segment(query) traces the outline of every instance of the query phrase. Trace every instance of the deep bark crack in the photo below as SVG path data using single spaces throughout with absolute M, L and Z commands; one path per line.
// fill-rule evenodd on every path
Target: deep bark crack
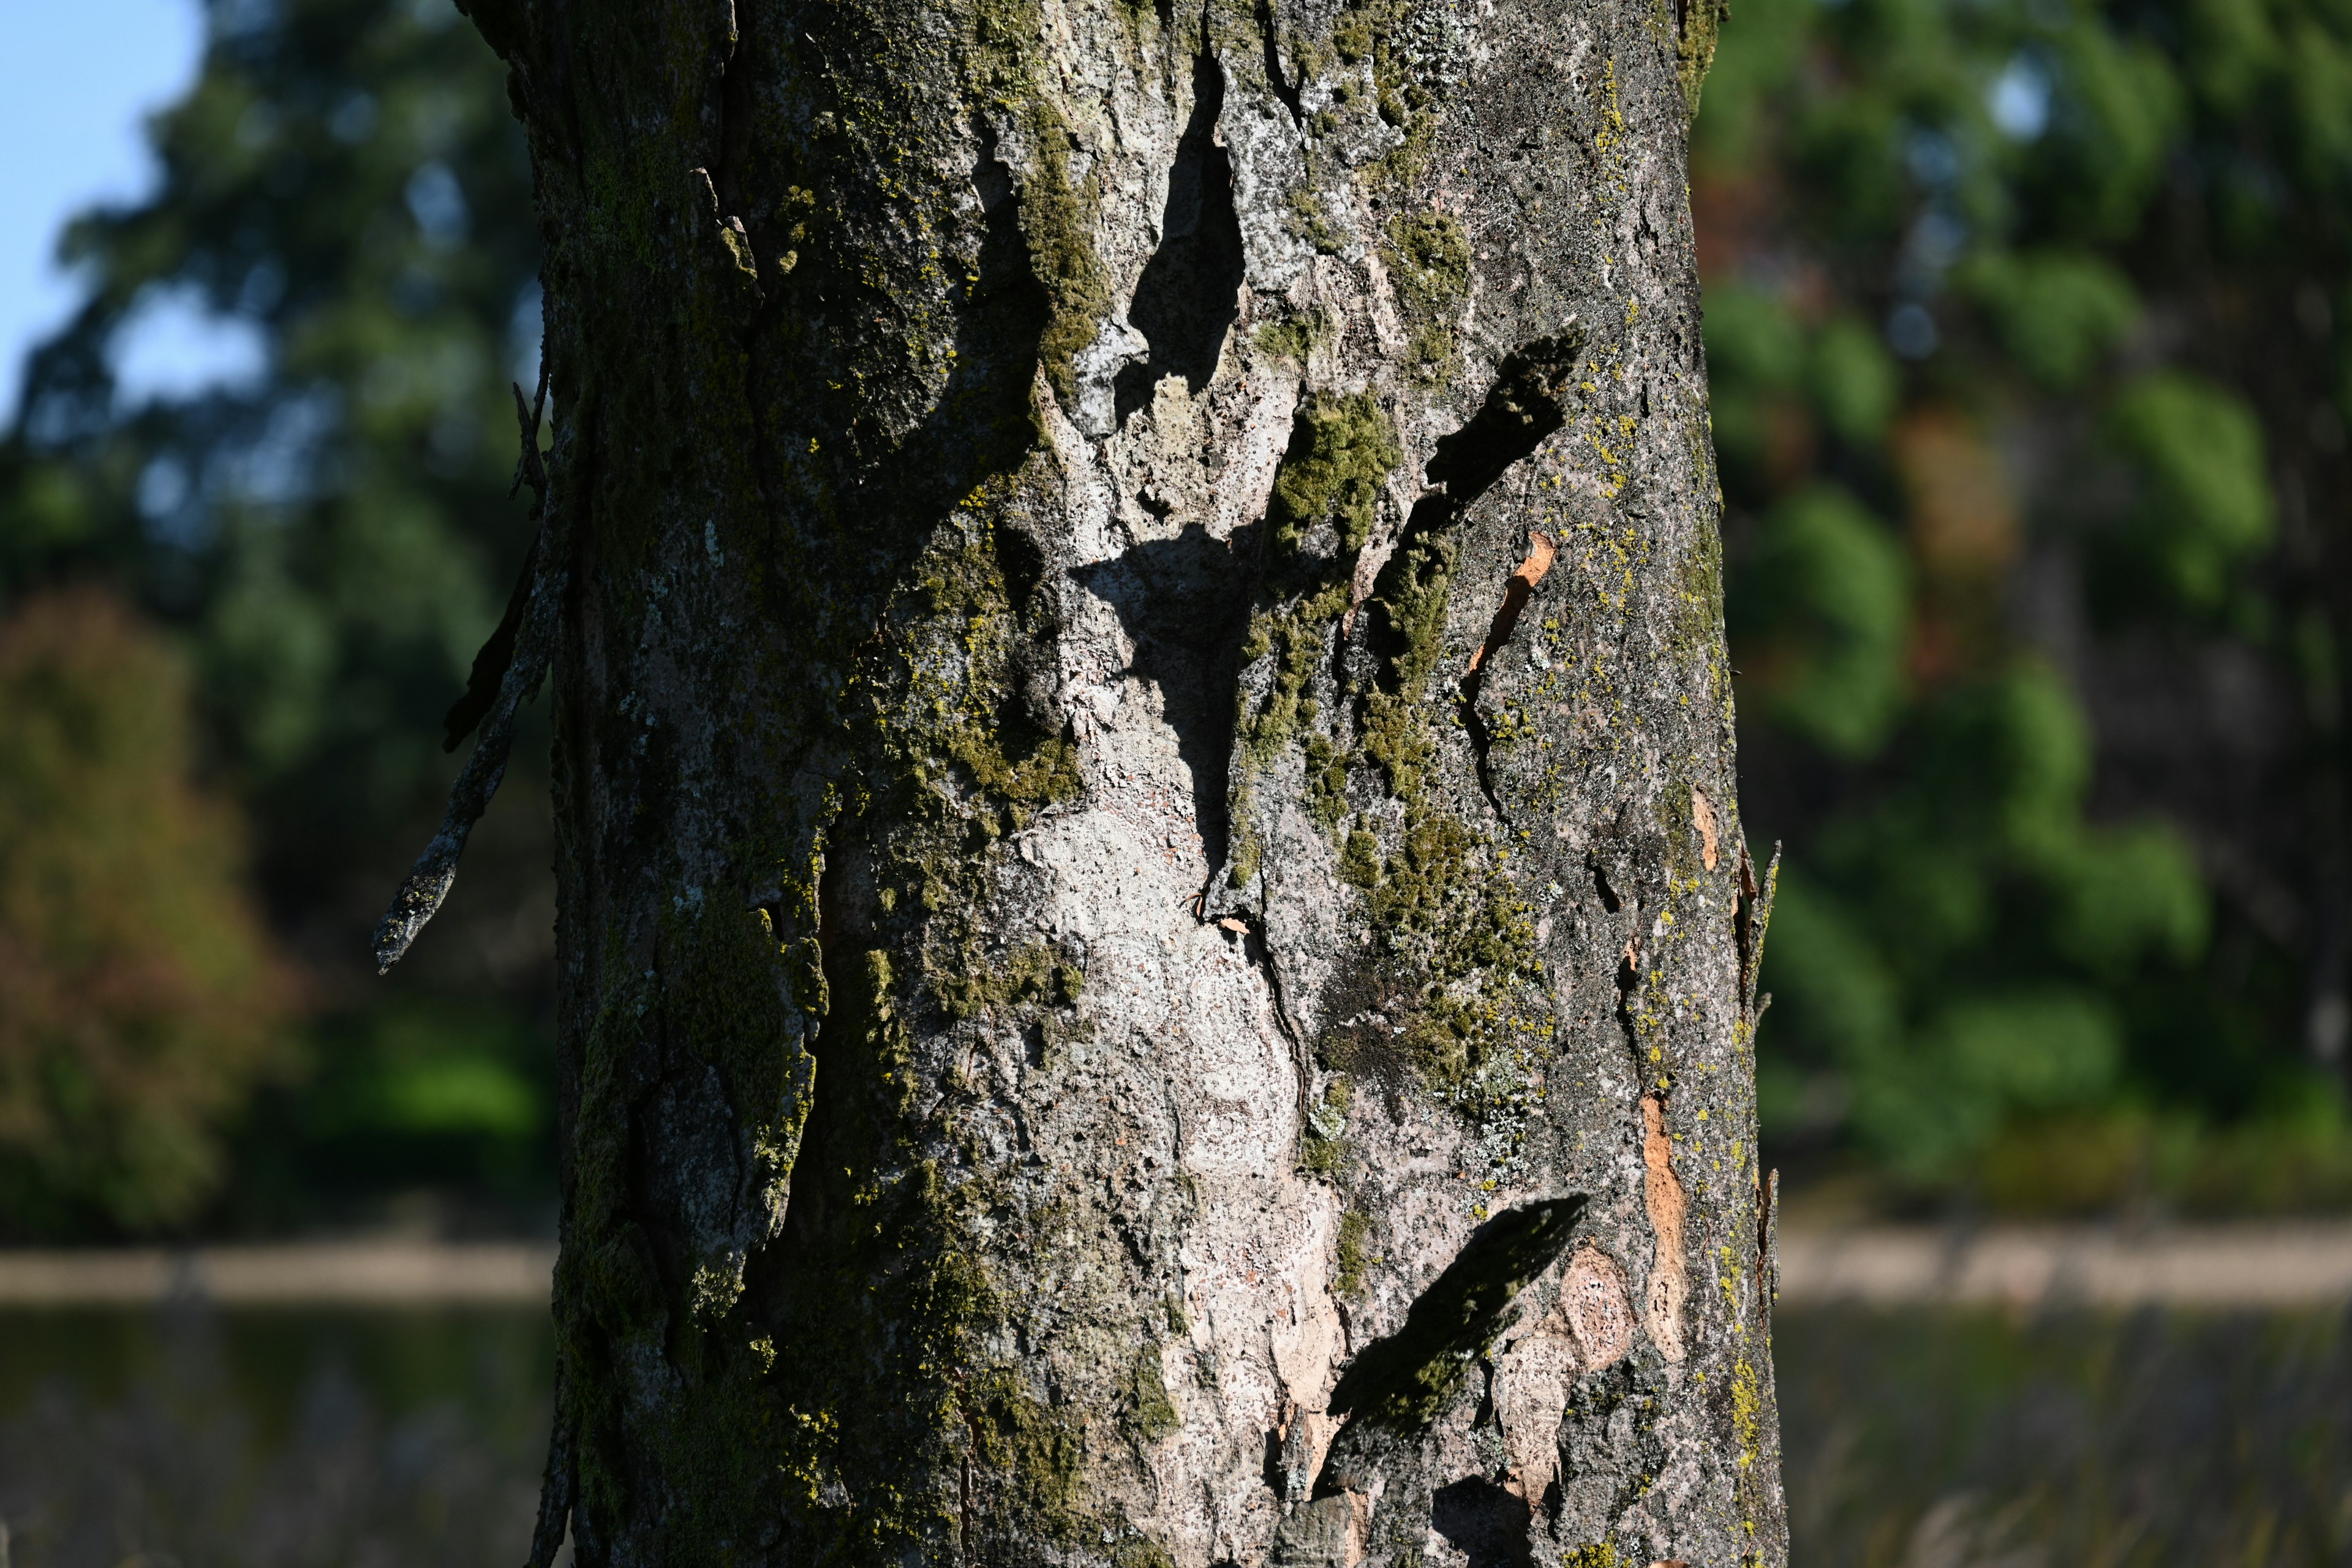
M 1460 683 L 1460 715 L 1472 748 L 1476 774 L 1481 790 L 1499 820 L 1508 820 L 1491 773 L 1492 738 L 1476 702 L 1492 659 L 1507 642 L 1533 591 L 1548 573 L 1558 551 L 1549 536 L 1538 530 L 1531 533 L 1528 554 L 1507 583 L 1503 601 L 1493 619 L 1486 640 L 1475 653 Z
M 1302 69 L 1297 81 L 1286 79 L 1280 58 L 1276 16 L 1270 0 L 1259 0 L 1256 15 L 1264 43 L 1265 67 L 1270 84 L 1277 98 L 1289 110 L 1296 123 L 1303 127 L 1306 122 L 1302 99 L 1305 73 Z
M 1114 381 L 1116 422 L 1123 427 L 1136 412 L 1149 405 L 1161 378 L 1181 374 L 1192 395 L 1200 395 L 1214 375 L 1224 342 L 1239 312 L 1239 296 L 1244 277 L 1242 236 L 1234 199 L 1231 159 L 1217 132 L 1226 90 L 1223 69 L 1206 45 L 1205 26 L 1202 47 L 1192 62 L 1193 106 L 1171 167 L 1158 246 L 1139 279 L 1128 311 L 1129 321 L 1150 343 L 1149 359 L 1122 368 Z
M 1408 1308 L 1404 1322 L 1395 1332 L 1369 1345 L 1351 1362 L 1334 1387 L 1328 1405 L 1331 1415 L 1349 1417 L 1311 1489 L 1318 1499 L 1344 1491 L 1366 1492 L 1384 1453 L 1398 1445 L 1415 1441 L 1436 1419 L 1459 1386 L 1474 1357 L 1495 1337 L 1521 1289 L 1565 1250 L 1588 1205 L 1582 1194 L 1536 1201 L 1504 1212 L 1480 1226 L 1444 1269 Z

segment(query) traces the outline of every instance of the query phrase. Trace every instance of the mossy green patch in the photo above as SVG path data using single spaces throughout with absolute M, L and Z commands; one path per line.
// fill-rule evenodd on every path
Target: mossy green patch
M 1244 714 L 1240 726 L 1241 752 L 1249 773 L 1262 773 L 1290 742 L 1300 726 L 1320 717 L 1319 707 L 1305 692 L 1317 668 L 1329 653 L 1331 631 L 1348 605 L 1346 583 L 1335 581 L 1300 601 L 1255 614 L 1244 643 L 1244 657 L 1254 659 L 1275 656 L 1273 689 L 1262 705 Z
M 995 955 L 967 949 L 954 973 L 935 973 L 932 984 L 949 1016 L 959 1019 L 973 1016 L 990 1008 L 1003 1008 L 1024 1003 L 1065 1006 L 1076 1004 L 1083 988 L 1084 973 L 1045 943 L 1023 943 Z
M 1313 247 L 1321 255 L 1337 255 L 1345 247 L 1345 235 L 1332 220 L 1324 197 L 1312 183 L 1301 185 L 1290 195 L 1286 226 L 1291 234 Z M 1337 125 L 1318 122 L 1316 128 L 1318 134 L 1328 134 Z
M 1093 224 L 1100 205 L 1098 183 L 1091 172 L 1081 180 L 1072 178 L 1074 136 L 1065 117 L 1040 84 L 1047 27 L 1036 0 L 979 0 L 971 9 L 971 101 L 1009 109 L 1016 117 L 1030 164 L 1018 182 L 1017 217 L 1034 277 L 1050 301 L 1050 317 L 1036 347 L 1049 385 L 1066 405 L 1076 402 L 1074 356 L 1094 338 L 1111 305 L 1110 280 L 1093 243 Z
M 1688 5 L 1673 7 L 1681 15 L 1675 38 L 1677 77 L 1690 114 L 1697 115 L 1704 80 L 1714 58 L 1722 26 L 1729 13 L 1729 0 L 1689 0 Z
M 1083 1446 L 1076 1427 L 1027 1392 L 1014 1373 L 999 1370 L 975 1379 L 963 1402 L 977 1461 L 1003 1479 L 1012 1511 L 1042 1526 L 1047 1538 L 1074 1542 L 1085 1534 L 1091 1520 L 1081 1481 Z
M 1241 652 L 1247 662 L 1274 658 L 1272 687 L 1262 702 L 1243 711 L 1236 736 L 1245 776 L 1262 773 L 1290 745 L 1301 729 L 1326 717 L 1307 690 L 1331 650 L 1333 634 L 1348 607 L 1354 559 L 1370 537 L 1380 494 L 1402 454 L 1392 424 L 1372 394 L 1310 395 L 1295 417 L 1290 441 L 1277 472 L 1266 519 L 1276 560 L 1269 573 L 1270 601 L 1253 613 Z M 1336 832 L 1346 813 L 1347 761 L 1328 736 L 1310 735 L 1307 742 L 1311 810 L 1327 831 Z M 1303 548 L 1316 531 L 1328 527 L 1337 550 L 1308 555 Z M 1250 876 L 1238 851 L 1234 862 L 1234 885 L 1244 885 Z
M 1376 1029 L 1358 1023 L 1327 1029 L 1318 1052 L 1335 1068 L 1384 1075 L 1402 1059 L 1423 1083 L 1473 1110 L 1489 1100 L 1524 1096 L 1528 1057 L 1549 1040 L 1557 1024 L 1535 948 L 1533 909 L 1508 875 L 1507 852 L 1456 816 L 1432 785 L 1439 742 L 1432 727 L 1457 546 L 1449 529 L 1410 537 L 1383 572 L 1372 609 L 1381 639 L 1390 650 L 1386 676 L 1360 705 L 1361 744 L 1402 810 L 1385 847 L 1370 823 L 1351 831 L 1341 849 L 1341 875 L 1362 892 L 1372 943 L 1356 962 L 1356 989 L 1385 1022 Z
M 1339 747 L 1328 737 L 1318 733 L 1308 736 L 1306 750 L 1307 767 L 1306 783 L 1309 815 L 1328 832 L 1336 831 L 1348 815 L 1346 761 Z
M 1439 379 L 1450 374 L 1456 360 L 1456 324 L 1469 294 L 1472 255 L 1467 235 L 1460 222 L 1450 215 L 1432 210 L 1398 215 L 1389 225 L 1388 242 L 1381 250 L 1400 307 L 1412 331 L 1411 349 L 1413 364 L 1425 378 Z
M 959 731 L 950 744 L 949 754 L 970 769 L 976 785 L 1013 804 L 1016 827 L 1024 825 L 1024 808 L 1075 798 L 1082 789 L 1075 745 L 1063 737 L 1050 737 L 1016 763 L 1005 758 L 998 734 L 971 725 Z
M 1165 1548 L 1146 1537 L 1133 1536 L 1120 1541 L 1111 1548 L 1110 1558 L 1112 1568 L 1175 1568 L 1174 1560 Z
M 1348 1111 L 1351 1097 L 1350 1084 L 1345 1077 L 1335 1078 L 1328 1084 L 1321 1102 L 1309 1110 L 1298 1168 L 1336 1182 L 1347 1176 L 1353 1163 L 1353 1153 L 1347 1138 Z
M 1295 416 L 1291 438 L 1276 477 L 1267 512 L 1275 546 L 1286 555 L 1297 551 L 1305 531 L 1328 521 L 1338 528 L 1342 552 L 1351 555 L 1369 540 L 1381 486 L 1403 457 L 1391 419 L 1371 392 L 1336 395 L 1317 393 L 1302 402 Z
M 1370 1231 L 1370 1219 L 1360 1210 L 1351 1209 L 1341 1215 L 1336 1246 L 1337 1270 L 1333 1289 L 1339 1295 L 1352 1297 L 1361 1294 L 1366 1281 L 1366 1270 L 1370 1261 L 1366 1246 Z
M 1158 1344 L 1148 1341 L 1139 1351 L 1130 1369 L 1128 1405 L 1122 1421 L 1131 1439 L 1146 1447 L 1175 1433 L 1181 1426 L 1179 1415 L 1166 1390 L 1161 1359 Z
M 1285 359 L 1304 369 L 1315 349 L 1326 339 L 1329 331 L 1329 321 L 1318 310 L 1288 311 L 1261 324 L 1255 330 L 1251 340 L 1259 352 L 1272 357 Z
M 1029 127 L 1038 167 L 1021 193 L 1020 221 L 1031 252 L 1033 268 L 1053 303 L 1052 319 L 1039 342 L 1038 353 L 1049 384 L 1066 404 L 1075 405 L 1074 356 L 1094 339 L 1111 303 L 1110 281 L 1092 242 L 1092 223 L 1101 197 L 1094 174 L 1074 185 L 1070 170 L 1071 136 L 1058 112 L 1040 100 L 1030 106 Z

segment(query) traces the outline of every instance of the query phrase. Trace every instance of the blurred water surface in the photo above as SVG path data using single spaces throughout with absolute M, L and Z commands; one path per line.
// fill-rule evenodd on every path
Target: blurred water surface
M 543 1310 L 212 1310 L 181 1308 L 0 1312 L 0 1512 L 12 1534 L 12 1568 L 208 1568 L 212 1565 L 510 1568 L 527 1554 L 551 1402 L 552 1332 Z
M 2340 1310 L 2242 1315 L 2065 1312 L 2028 1318 L 1979 1310 L 1803 1309 L 1781 1311 L 1776 1331 L 1794 1563 L 1804 1568 L 2138 1568 L 2352 1564 L 2352 1330 Z M 14 1568 L 197 1568 L 237 1564 L 513 1568 L 528 1544 L 551 1397 L 551 1339 L 538 1310 L 215 1311 L 184 1309 L 0 1313 L 0 1506 L 14 1536 Z

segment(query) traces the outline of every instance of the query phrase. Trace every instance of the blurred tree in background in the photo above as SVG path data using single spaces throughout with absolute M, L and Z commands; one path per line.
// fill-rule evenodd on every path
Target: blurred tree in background
M 2344 421 L 2352 405 L 2352 5 L 2343 0 L 1741 0 L 1708 83 L 1693 151 L 1750 820 L 1790 846 L 1766 978 L 1778 998 L 1760 1047 L 1768 1139 L 1805 1165 L 1860 1164 L 1908 1194 L 1975 1193 L 2000 1206 L 2294 1205 L 2352 1200 L 2343 1085 L 2352 899 L 2339 698 L 2352 599 Z M 301 1223 L 405 1189 L 455 1187 L 518 1212 L 551 1190 L 545 970 L 552 907 L 539 748 L 526 744 L 434 935 L 388 982 L 364 969 L 367 930 L 439 815 L 440 720 L 502 604 L 526 542 L 509 382 L 535 376 L 537 293 L 528 169 L 496 62 L 445 0 L 211 0 L 201 79 L 152 128 L 163 177 L 147 202 L 84 217 L 65 237 L 89 302 L 35 359 L 0 468 L 0 638 L 26 674 L 0 680 L 5 732 L 69 736 L 0 782 L 16 853 L 0 864 L 0 1159 L 30 1198 L 0 1197 L 15 1231 Z M 257 371 L 156 395 L 119 384 L 122 346 L 163 320 L 247 335 Z M 9 922 L 83 854 L 103 895 L 37 942 Z M 58 1031 L 26 1022 L 112 965 L 142 984 Z M 240 895 L 232 799 L 251 821 L 251 894 Z M 143 1020 L 173 984 L 191 999 L 159 1036 Z M 58 713 L 75 702 L 105 720 L 84 741 Z M 111 798 L 145 803 L 119 819 L 75 807 Z M 257 897 L 276 953 L 236 912 Z M 150 887 L 119 868 L 171 861 Z
M 212 1196 L 222 1170 L 215 1120 L 240 1104 L 275 1059 L 288 988 L 268 957 L 244 871 L 242 823 L 226 804 L 194 787 L 185 677 L 171 649 L 109 597 L 89 591 L 44 595 L 23 605 L 0 629 L 0 712 L 6 715 L 6 744 L 0 748 L 0 1205 L 24 1224 L 57 1230 L 106 1224 L 136 1228 L 183 1220 Z
M 212 0 L 199 79 L 150 130 L 162 176 L 147 201 L 80 217 L 61 243 L 89 290 L 79 317 L 31 358 L 16 428 L 0 462 L 0 605 L 19 641 L 58 641 L 53 586 L 103 582 L 186 650 L 206 774 L 241 801 L 254 824 L 255 880 L 278 944 L 309 981 L 289 1084 L 246 1105 L 255 1047 L 236 1033 L 191 1027 L 175 1048 L 125 1058 L 159 1081 L 121 1092 L 172 1104 L 188 1123 L 240 1110 L 238 1179 L 212 1224 L 285 1223 L 329 1216 L 336 1202 L 410 1185 L 453 1184 L 515 1201 L 551 1194 L 551 1119 L 542 1031 L 552 905 L 541 783 L 521 760 L 452 912 L 468 926 L 433 945 L 419 973 L 379 982 L 365 966 L 367 931 L 436 817 L 454 763 L 440 752 L 440 720 L 499 614 L 528 540 L 525 503 L 506 500 L 518 451 L 509 379 L 537 374 L 537 254 L 527 163 L 496 60 L 445 0 Z M 101 796 L 183 764 L 169 746 L 191 721 L 174 683 L 150 685 L 154 636 L 121 614 L 90 617 L 69 660 L 93 709 L 140 715 L 155 738 L 76 754 L 75 787 Z M 257 347 L 256 371 L 152 396 L 117 384 L 124 346 L 158 325 Z M 190 1218 L 196 1200 L 169 1155 L 110 1173 L 90 1193 L 116 1226 L 134 1228 Z M 58 954 L 42 949 L 5 1003 L 66 983 Z M 219 1083 L 207 1100 L 163 1082 L 209 1048 Z M 46 699 L 17 679 L 0 690 L 12 733 Z M 137 1029 L 108 1014 L 88 1025 L 93 1060 Z M 191 842 L 190 881 L 217 874 L 210 841 Z M 92 931 L 126 943 L 125 963 L 148 935 L 133 921 Z M 37 843 L 72 832 L 70 816 L 26 829 Z M 41 1226 L 10 1207 L 10 1226 Z
M 1973 1189 L 2005 1207 L 2091 1206 L 2139 1198 L 2223 1206 L 2340 1203 L 2352 1188 L 2344 1097 L 2348 874 L 2339 693 L 2352 590 L 2344 455 L 2352 344 L 2343 327 L 2352 177 L 2352 6 L 2336 0 L 1743 0 L 1708 83 L 1693 156 L 1714 405 L 1735 574 L 1727 596 L 1741 693 L 1748 815 L 1790 847 L 1766 971 L 1777 1001 L 1760 1047 L 1767 1136 L 1786 1150 L 1857 1150 L 1914 1191 Z

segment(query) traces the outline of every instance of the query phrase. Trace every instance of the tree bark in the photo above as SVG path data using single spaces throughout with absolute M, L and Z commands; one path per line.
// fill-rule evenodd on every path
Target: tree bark
M 543 232 L 554 438 L 511 699 L 551 659 L 557 719 L 563 1171 L 558 1417 L 538 1560 L 570 1529 L 581 1563 L 1780 1563 L 1785 1557 L 1769 1353 L 1769 1221 L 1753 1132 L 1754 976 L 1768 898 L 1741 838 L 1685 148 L 1717 0 L 1283 0 L 1277 6 L 1033 0 L 472 0 L 530 134 Z

